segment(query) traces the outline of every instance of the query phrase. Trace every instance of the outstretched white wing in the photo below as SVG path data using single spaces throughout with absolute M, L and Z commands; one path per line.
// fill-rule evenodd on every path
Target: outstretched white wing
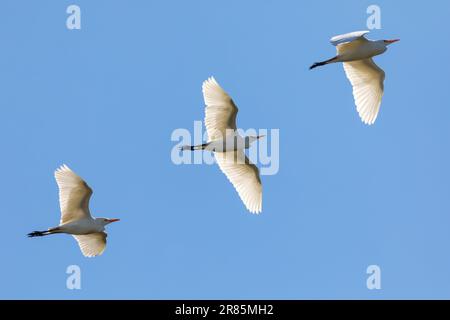
M 384 81 L 385 75 L 384 71 L 375 64 L 372 59 L 367 59 L 349 62 L 344 62 L 343 64 L 345 72 L 353 88 L 353 94 L 357 110 L 363 122 L 369 125 L 373 124 L 377 117 L 379 110 L 384 90 Z
M 224 138 L 227 133 L 227 129 L 232 130 L 236 130 L 236 117 L 238 109 L 230 97 L 220 86 L 212 76 L 203 83 L 202 89 L 206 106 L 205 111 L 205 124 L 208 135 L 208 141 L 211 141 Z
M 363 37 L 370 31 L 356 31 L 349 33 L 335 36 L 330 39 L 330 42 L 335 46 L 355 41 L 355 40 L 359 40 L 368 41 Z
M 74 235 L 74 237 L 77 241 L 82 252 L 84 256 L 88 257 L 92 257 L 97 256 L 102 254 L 106 248 L 106 242 L 107 234 L 104 232 L 96 232 L 98 233 L 93 233 L 85 235 Z
M 253 213 L 260 213 L 262 209 L 262 186 L 258 169 L 255 165 L 251 163 L 242 150 L 222 153 L 218 152 L 214 153 L 217 162 L 221 170 L 227 177 L 230 182 L 231 182 L 238 193 L 241 199 L 249 211 Z
M 92 189 L 88 186 L 86 182 L 73 172 L 70 168 L 65 165 L 63 165 L 55 171 L 54 175 L 59 188 L 59 197 L 61 213 L 60 225 L 68 222 L 90 217 L 89 206 L 89 200 L 92 194 Z

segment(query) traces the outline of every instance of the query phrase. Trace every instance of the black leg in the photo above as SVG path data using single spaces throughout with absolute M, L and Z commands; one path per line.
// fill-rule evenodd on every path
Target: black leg
M 317 62 L 310 66 L 310 70 L 315 68 L 321 66 L 334 62 L 337 58 L 338 57 L 334 57 L 330 59 L 325 61 L 319 62 Z
M 44 236 L 50 234 L 48 231 L 35 231 L 30 233 L 29 232 L 28 237 L 35 237 Z

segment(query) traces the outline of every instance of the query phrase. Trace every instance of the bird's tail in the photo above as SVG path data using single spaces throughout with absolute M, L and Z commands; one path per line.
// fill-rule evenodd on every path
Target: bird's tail
M 331 63 L 336 62 L 337 57 L 335 57 L 331 58 L 331 59 L 319 62 L 315 62 L 314 64 L 309 67 L 310 70 L 315 68 L 321 66 Z
M 204 144 L 192 146 L 188 145 L 182 146 L 181 145 L 180 150 L 184 151 L 187 150 L 192 150 L 190 151 L 197 150 L 204 150 L 209 144 L 210 143 L 206 143 Z

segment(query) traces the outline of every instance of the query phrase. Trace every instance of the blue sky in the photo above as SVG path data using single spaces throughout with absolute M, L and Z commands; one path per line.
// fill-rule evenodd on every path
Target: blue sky
M 363 298 L 450 298 L 450 175 L 448 82 L 450 45 L 447 21 L 450 14 L 450 4 L 443 1 L 416 3 L 404 1 L 131 1 L 46 1 L 2 1 L 0 15 L 0 88 L 1 203 L 1 229 L 0 298 L 105 299 L 109 298 L 138 299 L 262 298 L 266 299 Z M 170 158 L 172 131 L 177 128 L 193 129 L 193 120 L 203 120 L 202 82 L 212 74 L 233 97 L 240 109 L 237 125 L 243 128 L 280 128 L 280 169 L 277 175 L 264 177 L 263 213 L 257 217 L 247 212 L 235 192 L 217 166 L 199 165 L 174 166 Z M 386 72 L 385 93 L 378 120 L 371 128 L 361 123 L 354 107 L 350 86 L 339 64 L 309 71 L 310 63 L 332 57 L 335 51 L 328 41 L 332 35 L 366 29 L 367 7 L 374 3 L 381 7 L 382 29 L 371 31 L 370 39 L 402 39 L 375 61 Z M 109 226 L 108 246 L 103 256 L 92 259 L 84 258 L 73 238 L 65 235 L 28 239 L 26 233 L 56 225 L 59 220 L 59 208 L 53 171 L 64 162 L 85 179 L 94 190 L 90 210 L 97 216 L 121 218 L 121 222 Z M 74 3 L 81 7 L 82 30 L 66 29 L 66 7 Z M 66 267 L 73 264 L 81 266 L 82 290 L 66 289 Z M 382 290 L 366 289 L 366 267 L 373 264 L 380 265 Z

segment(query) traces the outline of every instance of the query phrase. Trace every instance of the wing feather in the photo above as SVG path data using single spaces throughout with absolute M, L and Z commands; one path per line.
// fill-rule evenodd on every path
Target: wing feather
M 261 182 L 258 168 L 248 159 L 243 151 L 239 149 L 239 151 L 220 153 L 218 152 L 214 153 L 217 162 L 221 170 L 232 184 L 238 193 L 245 206 L 250 212 L 258 214 L 262 211 L 262 184 Z
M 384 71 L 375 64 L 372 59 L 366 59 L 349 62 L 344 62 L 343 64 L 346 75 L 350 82 L 353 88 L 353 94 L 358 113 L 362 121 L 366 124 L 370 125 L 374 123 L 378 115 L 384 90 L 384 83 L 385 75 Z
M 63 165 L 55 171 L 54 175 L 59 188 L 59 197 L 61 213 L 61 217 L 60 224 L 63 224 L 72 221 L 90 217 L 89 206 L 89 200 L 92 194 L 92 189 L 88 186 L 86 182 L 77 175 L 66 165 Z
M 74 237 L 78 243 L 81 250 L 84 256 L 88 257 L 92 257 L 97 256 L 102 254 L 106 248 L 106 242 L 107 234 L 104 232 L 99 232 L 83 235 L 74 235 Z
M 356 40 L 361 40 L 366 41 L 368 40 L 364 38 L 365 35 L 369 33 L 369 31 L 357 31 L 349 33 L 335 36 L 330 39 L 330 42 L 335 46 L 355 41 Z
M 236 117 L 238 109 L 228 94 L 224 91 L 213 77 L 209 77 L 203 84 L 202 89 L 204 97 L 204 101 L 206 106 L 205 111 L 205 124 L 208 135 L 208 141 L 216 140 L 225 137 L 227 129 L 232 130 L 236 130 Z

